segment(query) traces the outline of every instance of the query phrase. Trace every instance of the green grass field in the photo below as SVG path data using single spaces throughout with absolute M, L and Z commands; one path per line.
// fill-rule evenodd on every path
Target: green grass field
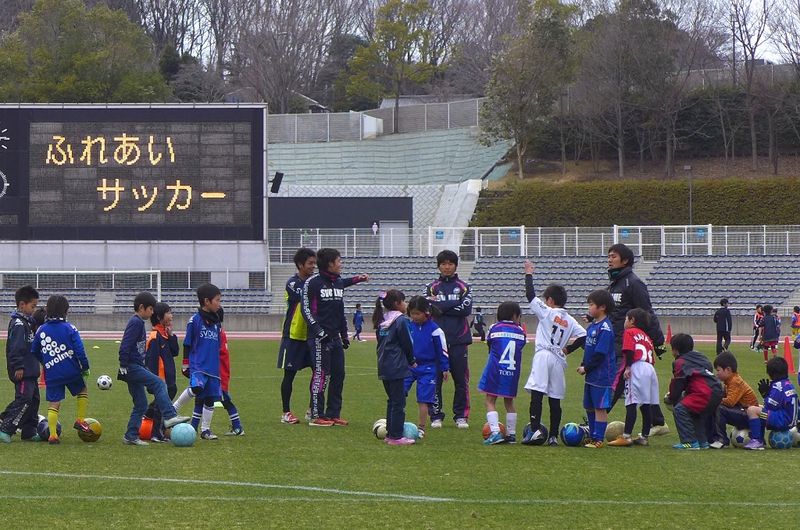
M 157 444 L 144 448 L 123 446 L 121 440 L 131 405 L 125 384 L 117 381 L 110 391 L 99 391 L 93 381 L 101 374 L 116 374 L 116 344 L 111 341 L 86 341 L 92 367 L 89 414 L 103 422 L 104 436 L 95 444 L 82 443 L 73 429 L 65 429 L 60 446 L 18 441 L 0 447 L 0 511 L 8 527 L 91 527 L 278 527 L 549 528 L 570 527 L 692 528 L 766 524 L 772 527 L 795 525 L 800 512 L 795 485 L 800 450 L 751 452 L 735 449 L 683 452 L 670 449 L 678 437 L 674 434 L 654 439 L 650 447 L 589 449 L 564 447 L 482 446 L 480 430 L 486 418 L 482 395 L 475 390 L 485 359 L 485 345 L 471 347 L 472 397 L 471 429 L 458 431 L 450 420 L 413 447 L 388 447 L 370 434 L 373 421 L 385 415 L 385 393 L 376 377 L 374 343 L 355 344 L 348 352 L 343 414 L 351 426 L 323 429 L 280 424 L 280 372 L 275 367 L 276 341 L 231 341 L 233 375 L 231 394 L 241 413 L 247 435 L 198 442 L 190 449 Z M 571 359 L 563 421 L 581 421 L 582 380 L 574 371 L 578 353 Z M 752 383 L 764 375 L 763 362 L 744 346 L 737 346 L 741 374 Z M 305 410 L 309 373 L 306 369 L 296 379 L 293 411 L 300 417 Z M 70 397 L 62 407 L 62 424 L 71 425 L 76 403 Z M 213 428 L 220 434 L 228 429 L 227 414 L 217 408 Z M 669 360 L 656 364 L 664 393 L 669 374 Z M 528 395 L 520 391 L 520 433 L 527 417 Z M 12 398 L 12 384 L 4 383 L 0 395 L 3 406 Z M 524 383 L 531 358 L 530 345 L 524 353 Z M 410 403 L 406 416 L 414 421 L 417 405 Z M 611 420 L 623 419 L 624 407 L 617 407 Z M 452 384 L 447 385 L 446 402 L 451 400 Z M 714 346 L 700 345 L 707 354 Z

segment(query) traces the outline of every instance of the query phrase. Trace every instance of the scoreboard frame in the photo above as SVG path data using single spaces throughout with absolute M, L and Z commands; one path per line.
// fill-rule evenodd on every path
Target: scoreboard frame
M 267 240 L 267 104 L 74 104 L 0 104 L 0 130 L 13 129 L 1 135 L 18 156 L 12 157 L 7 145 L 0 145 L 0 159 L 10 160 L 1 169 L 10 183 L 8 196 L 0 197 L 0 215 L 9 219 L 16 215 L 17 224 L 0 223 L 0 240 L 181 240 Z M 131 123 L 179 124 L 228 123 L 250 123 L 250 223 L 225 225 L 210 223 L 206 225 L 194 223 L 170 225 L 169 221 L 157 224 L 106 224 L 88 225 L 33 224 L 29 223 L 31 171 L 31 125 L 37 123 L 98 123 L 124 126 Z M 71 204 L 63 204 L 63 208 L 69 209 Z

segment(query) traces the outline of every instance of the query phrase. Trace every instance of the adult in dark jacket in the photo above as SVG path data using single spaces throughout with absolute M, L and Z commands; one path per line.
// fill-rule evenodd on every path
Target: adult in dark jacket
M 468 421 L 470 411 L 468 347 L 472 340 L 468 318 L 472 311 L 472 296 L 470 286 L 459 278 L 456 272 L 459 258 L 455 252 L 446 249 L 437 255 L 437 266 L 440 272 L 440 278 L 427 285 L 425 294 L 440 313 L 433 319 L 444 332 L 448 346 L 450 369 L 455 388 L 453 403 L 453 412 L 454 420 L 458 428 L 469 428 Z M 444 416 L 442 394 L 443 373 L 438 371 L 435 400 L 431 409 L 431 428 L 441 427 Z
M 2 415 L 2 423 L 0 427 L 0 442 L 10 442 L 12 435 L 22 428 L 21 439 L 32 439 L 37 436 L 38 412 L 40 401 L 38 382 L 40 371 L 40 363 L 31 350 L 33 338 L 34 323 L 32 317 L 38 303 L 39 293 L 31 286 L 25 286 L 18 289 L 15 294 L 16 310 L 12 312 L 7 334 L 6 351 L 8 376 L 15 388 L 14 400 L 8 405 Z
M 619 243 L 611 246 L 608 251 L 608 275 L 610 283 L 607 289 L 612 295 L 615 303 L 614 311 L 609 315 L 615 335 L 615 349 L 617 364 L 617 376 L 615 380 L 612 407 L 623 394 L 624 390 L 624 384 L 623 375 L 625 366 L 624 357 L 622 353 L 622 342 L 624 331 L 624 324 L 628 310 L 639 308 L 649 312 L 649 325 L 644 330 L 650 338 L 660 359 L 664 351 L 664 335 L 661 329 L 659 321 L 652 308 L 649 293 L 645 284 L 633 271 L 634 257 L 633 251 L 626 245 Z M 652 405 L 652 416 L 653 424 L 651 430 L 651 436 L 666 434 L 669 432 L 660 405 Z
M 716 324 L 716 352 L 718 356 L 723 350 L 728 350 L 731 342 L 732 318 L 731 313 L 727 306 L 729 302 L 727 298 L 724 298 L 720 300 L 721 307 L 715 313 L 713 319 Z
M 342 263 L 339 251 L 335 249 L 324 248 L 317 251 L 318 274 L 313 275 L 304 283 L 301 308 L 308 327 L 308 339 L 310 343 L 312 358 L 311 403 L 311 417 L 309 425 L 318 426 L 348 425 L 347 421 L 341 418 L 342 394 L 345 372 L 344 350 L 349 347 L 347 320 L 344 311 L 343 293 L 346 288 L 369 279 L 364 274 L 349 278 L 341 278 Z M 325 402 L 325 393 L 328 389 L 327 406 Z

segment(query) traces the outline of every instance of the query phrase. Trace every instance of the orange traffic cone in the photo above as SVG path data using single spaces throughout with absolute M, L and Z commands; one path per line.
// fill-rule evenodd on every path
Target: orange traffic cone
M 672 336 L 671 326 L 669 323 L 667 327 L 667 332 L 666 336 L 665 343 L 668 344 L 671 342 Z
M 788 370 L 789 374 L 793 374 L 795 370 L 793 360 L 793 355 L 791 349 L 790 341 L 787 335 L 784 342 L 784 357 L 788 365 Z

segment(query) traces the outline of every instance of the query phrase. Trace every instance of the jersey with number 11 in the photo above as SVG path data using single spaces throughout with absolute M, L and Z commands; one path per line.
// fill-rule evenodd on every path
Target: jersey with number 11
M 531 312 L 538 318 L 538 323 L 535 341 L 536 351 L 545 350 L 555 354 L 566 364 L 566 357 L 563 350 L 569 343 L 572 338 L 578 338 L 586 336 L 586 331 L 564 308 L 547 306 L 540 298 L 534 297 L 530 304 Z
M 486 366 L 479 382 L 478 389 L 483 392 L 494 395 L 506 397 L 515 397 L 517 393 L 522 357 L 522 351 L 526 342 L 525 330 L 519 325 L 510 321 L 499 321 L 492 325 L 487 336 L 487 341 L 489 348 L 489 352 Z

